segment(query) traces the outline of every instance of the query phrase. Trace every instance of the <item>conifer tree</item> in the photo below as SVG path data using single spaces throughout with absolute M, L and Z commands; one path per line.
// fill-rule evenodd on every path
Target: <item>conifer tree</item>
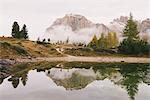
M 140 54 L 141 56 L 141 54 L 150 55 L 150 45 L 148 44 L 149 43 L 142 40 L 141 41 L 138 35 L 139 31 L 138 33 L 137 25 L 135 21 L 133 21 L 133 18 L 131 14 L 130 13 L 130 17 L 129 20 L 128 20 L 124 30 L 123 32 L 124 32 L 125 39 L 121 42 L 119 47 L 118 49 L 120 53 L 127 54 L 132 54 L 136 55 Z
M 107 47 L 106 39 L 103 32 L 102 34 L 101 32 L 101 36 L 98 41 L 98 46 L 103 49 Z
M 20 38 L 20 30 L 19 32 L 20 28 L 17 22 L 15 21 L 13 24 L 12 29 L 12 33 L 11 34 L 13 38 Z
M 20 27 L 17 22 L 14 22 L 12 28 L 12 33 L 11 34 L 13 38 L 24 39 L 28 39 L 28 32 L 26 28 L 26 25 L 24 24 L 20 32 Z
M 50 42 L 50 38 L 48 38 L 47 41 Z
M 68 45 L 69 41 L 69 37 L 68 36 L 66 42 Z
M 130 16 L 129 20 L 128 20 L 124 30 L 123 29 L 124 37 L 128 37 L 126 38 L 130 40 L 136 39 L 139 39 L 139 35 L 138 37 L 139 32 L 137 28 L 137 24 L 136 23 L 133 19 L 133 17 L 131 13 L 130 12 Z
M 46 41 L 45 37 L 43 40 L 43 43 L 47 42 Z
M 88 45 L 89 47 L 96 48 L 98 47 L 98 41 L 96 36 L 95 34 L 92 40 Z
M 38 36 L 36 43 L 39 44 L 41 43 L 40 38 Z
M 112 40 L 113 42 L 112 37 L 112 33 L 109 32 L 107 37 L 106 38 L 107 44 L 107 48 L 111 48 L 112 46 Z
M 119 41 L 118 40 L 116 33 L 117 32 L 113 32 L 112 36 L 113 34 L 112 39 L 112 47 L 114 47 L 118 46 Z
M 26 28 L 26 25 L 24 23 L 22 30 L 20 32 L 20 38 L 28 39 L 28 32 Z

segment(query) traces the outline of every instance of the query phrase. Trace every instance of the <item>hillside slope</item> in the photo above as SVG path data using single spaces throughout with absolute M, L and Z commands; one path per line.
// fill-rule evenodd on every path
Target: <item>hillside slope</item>
M 46 45 L 40 44 L 38 44 L 35 42 L 27 40 L 23 40 L 17 39 L 12 38 L 0 37 L 0 57 L 4 59 L 5 58 L 11 58 L 26 57 L 53 57 L 62 56 L 62 54 L 58 53 L 54 47 L 50 44 L 44 44 Z

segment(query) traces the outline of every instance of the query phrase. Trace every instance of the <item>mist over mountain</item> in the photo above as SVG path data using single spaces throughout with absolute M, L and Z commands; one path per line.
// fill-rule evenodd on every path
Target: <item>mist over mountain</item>
M 127 16 L 122 16 L 119 18 L 114 19 L 114 20 L 107 25 L 106 25 L 102 23 L 94 23 L 85 17 L 81 15 L 73 14 L 66 14 L 64 17 L 56 19 L 51 26 L 47 28 L 45 33 L 43 37 L 44 38 L 50 38 L 52 42 L 63 41 L 67 40 L 68 37 L 71 43 L 72 42 L 81 42 L 88 43 L 92 38 L 95 33 L 98 38 L 99 38 L 101 34 L 102 33 L 104 33 L 106 36 L 108 32 L 116 32 L 119 39 L 121 39 L 122 38 L 123 30 L 127 22 L 128 18 Z M 146 19 L 142 21 L 139 21 L 135 20 L 137 23 L 141 38 L 142 37 L 150 37 L 150 19 Z

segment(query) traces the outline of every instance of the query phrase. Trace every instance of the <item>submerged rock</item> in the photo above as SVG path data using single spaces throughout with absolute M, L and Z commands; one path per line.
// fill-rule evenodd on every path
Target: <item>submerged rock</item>
M 12 65 L 16 62 L 8 59 L 0 59 L 0 84 L 2 84 L 4 79 L 8 77 L 9 75 L 10 77 L 10 71 L 12 67 Z

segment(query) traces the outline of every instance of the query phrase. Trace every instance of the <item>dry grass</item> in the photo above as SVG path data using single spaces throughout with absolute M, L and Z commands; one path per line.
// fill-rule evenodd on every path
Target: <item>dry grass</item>
M 1 42 L 0 49 L 0 57 L 3 58 L 15 58 L 27 56 L 38 57 L 52 57 L 56 56 L 54 57 L 62 56 L 61 54 L 56 51 L 54 47 L 50 44 L 43 45 L 41 44 L 37 44 L 36 42 L 27 40 L 16 39 L 12 38 L 0 37 L 0 44 Z M 26 51 L 28 53 L 24 55 L 21 54 L 23 53 L 19 54 L 15 48 L 16 47 L 19 49 L 22 49 Z M 6 44 L 10 44 L 6 46 L 3 45 Z M 14 48 L 12 48 L 13 46 Z

